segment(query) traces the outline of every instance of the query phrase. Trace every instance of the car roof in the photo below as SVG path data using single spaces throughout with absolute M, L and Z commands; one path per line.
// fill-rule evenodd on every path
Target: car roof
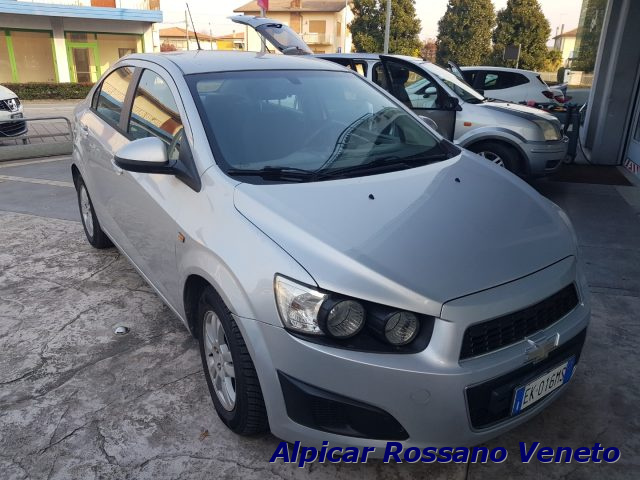
M 357 59 L 362 59 L 379 60 L 380 54 L 364 53 L 334 53 L 332 54 L 315 54 L 314 56 L 322 58 L 336 58 Z
M 485 66 L 464 66 L 459 68 L 464 71 L 467 70 L 478 70 L 495 71 L 499 71 L 519 73 L 526 75 L 539 75 L 535 72 L 530 70 L 511 68 L 507 67 Z
M 295 55 L 265 54 L 258 52 L 218 51 L 184 51 L 160 53 L 136 54 L 125 57 L 128 59 L 145 60 L 161 65 L 174 64 L 186 75 L 200 73 L 231 71 L 260 70 L 326 70 L 345 71 L 342 66 L 306 55 Z

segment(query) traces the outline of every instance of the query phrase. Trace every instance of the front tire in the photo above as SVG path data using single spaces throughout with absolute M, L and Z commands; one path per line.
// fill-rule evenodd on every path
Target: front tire
M 262 393 L 255 368 L 241 333 L 229 311 L 213 288 L 207 287 L 201 297 L 198 308 L 200 353 L 206 380 L 215 409 L 221 421 L 234 432 L 241 435 L 252 435 L 268 431 L 268 421 Z
M 475 153 L 483 157 L 487 160 L 514 173 L 518 173 L 520 156 L 517 151 L 512 147 L 499 142 L 486 141 L 472 145 L 469 149 Z
M 114 246 L 108 237 L 101 228 L 100 224 L 96 215 L 92 202 L 85 184 L 82 177 L 78 176 L 76 182 L 76 188 L 81 220 L 83 225 L 86 237 L 88 241 L 94 248 L 102 249 Z

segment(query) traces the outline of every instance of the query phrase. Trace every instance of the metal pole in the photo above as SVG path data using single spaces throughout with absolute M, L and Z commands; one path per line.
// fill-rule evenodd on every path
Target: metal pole
M 346 50 L 346 46 L 347 42 L 346 40 L 347 22 L 347 18 L 348 0 L 345 0 L 345 10 L 342 29 L 342 41 L 343 39 L 342 53 L 347 53 Z
M 261 48 L 260 53 L 266 53 L 266 41 L 263 36 L 259 34 L 259 35 L 261 42 Z M 266 17 L 266 13 L 264 8 L 261 8 L 261 12 L 260 13 L 261 17 Z
M 190 50 L 189 46 L 188 19 L 187 15 L 187 11 L 185 9 L 185 27 L 186 45 L 186 49 L 189 50 Z
M 384 40 L 384 53 L 388 55 L 389 47 L 390 24 L 391 16 L 391 0 L 387 0 L 386 17 L 385 29 Z
M 521 46 L 521 44 L 518 44 L 518 53 L 516 61 L 516 67 L 514 68 L 518 69 L 519 65 L 519 61 Z

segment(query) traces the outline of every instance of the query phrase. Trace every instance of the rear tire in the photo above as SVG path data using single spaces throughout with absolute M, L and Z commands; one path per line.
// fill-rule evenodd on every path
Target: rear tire
M 487 160 L 514 173 L 520 173 L 520 154 L 512 147 L 500 142 L 487 141 L 475 144 L 469 147 L 470 150 L 485 158 Z
M 239 328 L 222 300 L 210 285 L 204 291 L 199 301 L 198 312 L 199 323 L 198 328 L 201 357 L 206 380 L 214 406 L 219 417 L 228 428 L 240 435 L 252 435 L 268 431 L 268 421 L 262 393 L 255 368 Z
M 85 184 L 81 176 L 78 175 L 75 182 L 76 186 L 78 202 L 81 220 L 83 225 L 86 237 L 88 241 L 94 248 L 102 249 L 114 246 L 108 237 L 101 228 L 100 224 L 96 215 L 92 202 Z

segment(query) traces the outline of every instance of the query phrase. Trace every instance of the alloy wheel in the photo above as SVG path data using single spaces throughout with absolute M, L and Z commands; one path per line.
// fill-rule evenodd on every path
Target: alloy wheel
M 232 356 L 228 345 L 226 333 L 223 325 L 216 313 L 212 311 L 206 311 L 204 318 L 204 348 L 206 356 L 206 362 L 213 386 L 215 392 L 223 408 L 228 411 L 233 410 L 236 400 L 236 392 L 235 373 Z
M 93 236 L 94 230 L 93 219 L 93 215 L 92 208 L 86 188 L 83 183 L 80 190 L 80 204 L 82 219 L 87 231 L 90 236 Z
M 495 164 L 503 168 L 507 168 L 503 160 L 500 156 L 493 152 L 487 151 L 482 151 L 477 153 L 479 155 L 485 158 Z

